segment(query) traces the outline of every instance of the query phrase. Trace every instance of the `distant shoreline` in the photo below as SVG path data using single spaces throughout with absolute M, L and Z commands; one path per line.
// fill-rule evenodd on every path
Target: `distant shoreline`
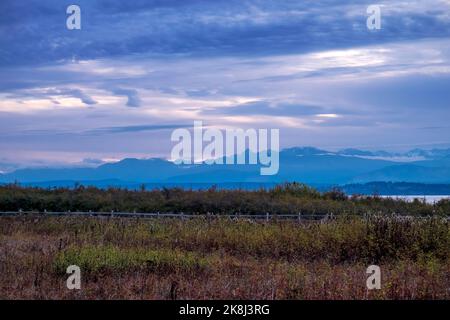
M 166 188 L 177 188 L 199 190 L 214 188 L 228 190 L 234 190 L 239 189 L 248 190 L 269 189 L 275 187 L 281 183 L 270 182 L 266 183 L 256 182 L 234 182 L 212 183 L 201 182 L 193 183 L 140 182 L 134 182 L 110 179 L 110 180 L 76 181 L 72 180 L 22 183 L 18 184 L 25 187 L 52 188 L 74 188 L 81 185 L 87 187 L 93 186 L 101 189 L 114 188 L 120 188 L 132 190 L 139 190 L 144 187 L 147 190 Z M 362 184 L 351 184 L 339 185 L 325 184 L 305 183 L 321 192 L 325 192 L 336 188 L 341 190 L 348 195 L 379 195 L 385 197 L 408 197 L 412 198 L 435 197 L 450 197 L 450 184 L 432 184 L 401 182 L 371 182 Z M 0 183 L 0 185 L 5 185 L 8 183 Z
M 450 195 L 380 195 L 380 197 L 385 198 L 399 199 L 407 201 L 413 201 L 416 199 L 422 201 L 424 200 L 426 203 L 433 204 L 443 199 L 450 199 Z

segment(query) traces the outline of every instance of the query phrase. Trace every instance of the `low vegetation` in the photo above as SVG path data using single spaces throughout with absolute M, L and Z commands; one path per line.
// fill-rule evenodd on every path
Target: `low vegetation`
M 114 188 L 107 189 L 79 186 L 73 189 L 63 188 L 46 189 L 38 188 L 27 188 L 14 184 L 0 187 L 0 211 L 69 211 L 96 211 L 109 212 L 113 211 L 130 212 L 169 212 L 191 214 L 262 214 L 266 213 L 275 214 L 290 214 L 321 215 L 325 214 L 346 215 L 389 214 L 420 216 L 448 216 L 450 212 L 450 200 L 442 200 L 435 204 L 428 204 L 423 201 L 417 200 L 410 202 L 394 199 L 388 199 L 377 196 L 356 196 L 348 197 L 338 189 L 322 193 L 305 185 L 297 183 L 288 183 L 269 189 L 262 189 L 254 191 L 244 190 L 221 190 L 214 187 L 206 190 L 187 190 L 179 188 L 169 189 L 165 188 L 146 191 L 144 187 L 140 190 L 130 190 Z
M 172 219 L 98 218 L 72 217 L 19 216 L 15 217 L 0 217 L 0 298 L 67 299 L 331 299 L 450 299 L 450 224 L 444 217 L 415 218 L 395 218 L 383 216 L 373 216 L 366 218 L 341 216 L 326 222 L 310 222 L 276 221 L 266 222 L 200 217 L 189 220 Z M 382 288 L 378 290 L 366 290 L 366 268 L 372 264 L 380 265 L 382 272 Z M 66 289 L 66 268 L 73 264 L 80 266 L 82 274 L 82 290 Z

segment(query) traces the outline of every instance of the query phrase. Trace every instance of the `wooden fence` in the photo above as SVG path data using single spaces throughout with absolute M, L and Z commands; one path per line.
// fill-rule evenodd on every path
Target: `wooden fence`
M 269 221 L 274 220 L 309 221 L 324 221 L 336 219 L 336 217 L 333 213 L 327 214 L 320 214 L 308 215 L 300 213 L 296 214 L 272 214 L 268 213 L 260 214 L 242 214 L 238 213 L 232 214 L 196 214 L 174 213 L 162 213 L 158 212 L 152 213 L 126 212 L 117 212 L 113 211 L 109 212 L 95 212 L 91 211 L 87 212 L 79 212 L 71 211 L 61 212 L 39 211 L 8 211 L 6 212 L 0 212 L 0 217 L 5 216 L 73 216 L 96 217 L 121 218 L 146 218 L 150 219 L 167 218 L 189 219 L 202 218 L 214 219 L 215 218 L 241 219 Z M 427 216 L 409 216 L 391 214 L 393 215 L 385 215 L 399 219 L 431 218 Z M 343 214 L 344 217 L 359 217 L 366 218 L 372 215 L 367 215 Z M 447 220 L 450 221 L 450 217 L 446 217 Z

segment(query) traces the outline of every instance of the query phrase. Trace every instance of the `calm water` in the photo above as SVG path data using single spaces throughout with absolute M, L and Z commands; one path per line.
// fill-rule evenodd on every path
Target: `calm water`
M 388 198 L 401 199 L 408 201 L 412 201 L 415 199 L 424 200 L 428 203 L 432 204 L 442 199 L 450 199 L 450 195 L 425 195 L 427 196 L 419 195 L 384 195 L 380 197 Z

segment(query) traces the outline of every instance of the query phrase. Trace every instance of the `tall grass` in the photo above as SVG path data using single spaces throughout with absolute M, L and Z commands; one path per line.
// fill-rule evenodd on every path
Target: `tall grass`
M 178 272 L 187 272 L 185 273 L 206 271 L 209 264 L 208 259 L 202 257 L 195 253 L 164 249 L 152 250 L 142 248 L 124 249 L 109 245 L 107 246 L 89 246 L 77 247 L 73 246 L 57 254 L 54 263 L 55 272 L 65 273 L 67 266 L 72 265 L 76 265 L 86 272 L 111 272 L 129 270 L 136 270 L 142 268 L 152 271 L 165 273 Z
M 186 221 L 163 219 L 148 220 L 132 219 L 111 219 L 60 217 L 0 217 L 0 298 L 74 298 L 195 299 L 206 298 L 237 299 L 241 298 L 272 299 L 439 299 L 450 298 L 450 224 L 442 218 L 416 219 L 398 219 L 374 216 L 367 219 L 355 218 L 338 218 L 327 223 L 263 222 L 200 219 Z M 365 286 L 366 276 L 365 270 L 369 264 L 379 264 L 382 269 L 382 291 L 368 291 Z M 81 291 L 70 291 L 65 286 L 67 265 L 81 266 L 83 283 Z

